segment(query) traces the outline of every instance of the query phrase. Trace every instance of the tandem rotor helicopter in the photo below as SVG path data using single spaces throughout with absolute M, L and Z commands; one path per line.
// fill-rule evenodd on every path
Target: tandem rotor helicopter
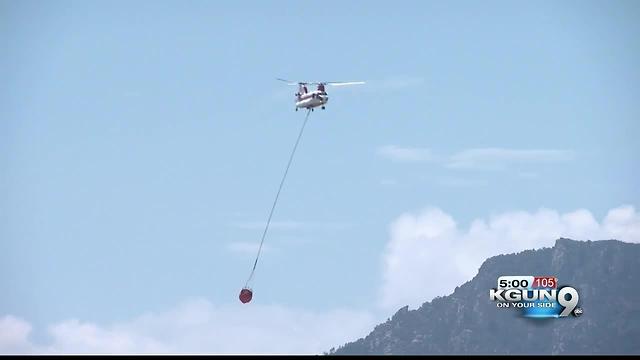
M 250 275 L 246 281 L 245 286 L 240 290 L 239 299 L 244 305 L 252 300 L 253 292 L 249 286 L 253 278 L 267 232 L 281 191 L 300 140 L 302 136 L 310 114 L 317 107 L 324 109 L 328 100 L 328 96 L 324 86 L 342 86 L 363 84 L 366 83 L 362 81 L 342 82 L 292 82 L 288 80 L 277 78 L 277 80 L 283 81 L 290 85 L 298 85 L 298 92 L 296 93 L 295 110 L 302 108 L 307 109 L 305 118 L 292 151 L 270 211 L 260 242 Z M 313 86 L 317 85 L 317 89 L 312 92 L 308 91 L 307 85 Z
M 305 108 L 311 111 L 320 106 L 324 111 L 325 106 L 329 99 L 325 87 L 326 85 L 333 86 L 344 86 L 365 84 L 365 81 L 339 82 L 294 82 L 284 79 L 278 78 L 276 79 L 285 82 L 289 85 L 298 85 L 298 92 L 294 95 L 296 96 L 295 109 L 297 112 L 299 108 Z M 310 92 L 308 90 L 307 85 L 313 86 L 317 84 L 317 90 Z

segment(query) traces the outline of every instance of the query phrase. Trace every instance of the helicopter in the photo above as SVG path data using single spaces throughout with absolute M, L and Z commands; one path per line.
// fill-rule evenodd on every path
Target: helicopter
M 277 78 L 277 80 L 283 81 L 290 85 L 298 85 L 298 92 L 294 95 L 296 96 L 295 105 L 295 109 L 297 112 L 299 108 L 305 108 L 313 111 L 317 106 L 324 110 L 329 98 L 324 86 L 341 86 L 365 84 L 365 81 L 337 82 L 293 82 L 285 79 Z M 316 91 L 309 92 L 307 86 L 317 86 Z
M 291 164 L 300 140 L 302 136 L 309 117 L 314 108 L 319 107 L 323 109 L 328 101 L 328 96 L 325 87 L 326 85 L 337 86 L 364 84 L 362 81 L 342 82 L 292 82 L 288 80 L 277 78 L 277 80 L 283 81 L 290 85 L 298 85 L 298 91 L 296 94 L 295 110 L 302 108 L 308 109 L 303 123 L 292 151 L 286 168 L 276 195 L 260 241 L 260 245 L 250 274 L 244 286 L 241 290 L 239 296 L 239 300 L 244 304 L 251 302 L 253 296 L 253 292 L 249 285 L 253 278 L 261 252 L 263 243 L 271 222 L 272 216 Z M 317 89 L 310 93 L 307 88 L 308 84 L 312 86 L 317 85 Z

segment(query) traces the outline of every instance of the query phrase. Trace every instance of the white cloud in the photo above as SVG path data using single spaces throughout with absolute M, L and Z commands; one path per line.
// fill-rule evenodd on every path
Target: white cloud
M 395 145 L 385 145 L 377 149 L 378 155 L 396 162 L 426 162 L 437 163 L 451 169 L 489 169 L 496 170 L 503 169 L 511 165 L 523 164 L 564 162 L 574 159 L 574 152 L 567 150 L 539 149 L 517 149 L 495 148 L 483 148 L 467 149 L 447 156 L 441 155 L 437 155 L 428 148 L 414 147 L 403 147 Z M 535 173 L 529 172 L 519 172 L 525 176 L 529 176 Z
M 564 237 L 580 240 L 616 239 L 628 242 L 640 242 L 640 214 L 631 206 L 624 206 L 610 210 L 602 222 L 598 222 L 588 210 L 582 209 L 563 214 L 555 210 L 541 209 L 532 213 L 523 211 L 509 212 L 493 216 L 488 219 L 475 219 L 467 229 L 461 228 L 451 216 L 436 208 L 429 208 L 417 213 L 405 213 L 398 218 L 390 225 L 390 238 L 383 256 L 383 283 L 381 289 L 380 306 L 391 309 L 406 305 L 416 307 L 436 296 L 450 294 L 456 286 L 469 280 L 476 274 L 479 267 L 486 258 L 499 254 L 518 252 L 522 250 L 553 246 L 556 239 Z
M 48 353 L 115 353 L 119 354 L 126 353 L 163 353 L 171 350 L 167 346 L 147 334 L 137 332 L 127 324 L 104 328 L 94 324 L 72 319 L 54 325 L 49 327 L 48 332 L 52 339 L 52 343 L 42 347 L 43 352 Z M 173 326 L 173 324 L 163 324 L 166 326 Z
M 571 151 L 561 150 L 535 149 L 516 149 L 494 148 L 480 148 L 476 149 L 468 149 L 455 154 L 450 157 L 446 165 L 448 168 L 467 169 L 498 169 L 514 163 L 536 163 L 563 162 L 572 160 L 574 156 Z
M 232 242 L 227 244 L 227 249 L 232 252 L 243 254 L 249 254 L 253 256 L 255 255 L 259 248 L 260 242 L 255 242 L 238 241 Z M 270 252 L 274 250 L 268 244 L 263 244 L 261 252 Z
M 320 221 L 316 222 L 308 221 L 304 222 L 298 221 L 287 220 L 285 221 L 272 221 L 269 227 L 269 231 L 279 230 L 292 232 L 294 235 L 296 230 L 324 230 L 335 231 L 345 229 L 354 225 L 350 223 L 336 221 L 332 222 L 330 221 L 324 222 Z M 280 245 L 308 243 L 309 240 L 299 236 L 293 237 L 284 237 L 280 235 L 275 239 L 266 241 L 262 248 L 262 252 L 267 252 L 276 253 L 280 251 Z M 258 237 L 258 241 L 231 241 L 226 244 L 226 249 L 233 253 L 255 256 L 260 244 Z M 261 235 L 267 221 L 245 221 L 243 222 L 236 222 L 231 224 L 232 227 L 248 230 L 255 230 L 260 232 L 255 235 L 257 236 Z M 277 245 L 273 246 L 273 240 L 278 240 Z
M 270 221 L 269 230 L 275 230 L 288 231 L 304 229 L 343 229 L 352 225 L 348 222 L 332 221 L 325 221 L 327 222 L 319 221 L 316 222 L 310 221 L 301 222 L 303 221 L 284 220 L 286 221 Z M 267 221 L 244 221 L 242 222 L 236 222 L 231 224 L 232 227 L 250 230 L 264 230 Z
M 372 329 L 376 322 L 370 313 L 365 311 L 338 309 L 322 312 L 315 312 L 287 307 L 251 304 L 247 305 L 240 304 L 217 306 L 204 299 L 193 299 L 165 312 L 157 314 L 150 313 L 122 323 L 104 326 L 72 319 L 50 326 L 48 330 L 49 340 L 46 344 L 31 344 L 27 337 L 30 324 L 13 317 L 8 329 L 21 329 L 21 332 L 15 333 L 9 343 L 0 343 L 0 353 L 16 352 L 10 346 L 21 345 L 24 352 L 35 353 L 202 353 L 225 354 L 320 354 L 332 347 L 365 335 Z M 1 322 L 0 326 L 8 326 Z
M 401 147 L 394 145 L 381 146 L 378 150 L 377 149 L 378 154 L 393 161 L 400 162 L 416 162 L 435 161 L 435 158 L 430 150 L 426 148 L 419 148 Z
M 636 212 L 634 206 L 623 206 L 609 211 L 604 220 L 604 233 L 611 238 L 620 239 L 629 239 L 629 241 L 638 241 L 640 238 L 640 213 Z
M 385 186 L 393 186 L 398 184 L 398 181 L 394 179 L 384 179 L 380 180 L 380 185 Z
M 28 340 L 28 337 L 32 329 L 31 325 L 27 321 L 8 315 L 0 318 L 0 352 L 7 354 L 14 353 L 23 353 L 31 351 L 32 349 L 31 345 Z
M 441 176 L 434 179 L 436 183 L 442 186 L 463 188 L 484 186 L 488 184 L 487 180 L 480 179 L 476 179 L 467 177 L 449 176 Z
M 303 227 L 303 223 L 295 221 L 288 220 L 286 221 L 272 221 L 269 226 L 270 229 L 287 230 L 299 229 L 299 228 Z M 244 229 L 264 229 L 267 221 L 245 221 L 243 222 L 237 222 L 232 224 L 233 227 Z

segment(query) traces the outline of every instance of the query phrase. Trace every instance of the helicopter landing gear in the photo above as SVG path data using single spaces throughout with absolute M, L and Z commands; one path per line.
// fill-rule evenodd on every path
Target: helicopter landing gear
M 295 111 L 298 111 L 298 108 L 296 106 Z
M 321 109 L 324 110 L 325 110 L 325 106 L 322 106 Z

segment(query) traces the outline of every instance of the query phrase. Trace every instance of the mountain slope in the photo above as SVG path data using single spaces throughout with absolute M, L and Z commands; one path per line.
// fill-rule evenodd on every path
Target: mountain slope
M 368 336 L 340 347 L 330 354 L 564 354 L 640 354 L 640 289 L 637 284 L 640 280 L 640 245 L 611 240 L 582 242 L 568 239 L 558 239 L 554 247 L 492 257 L 485 261 L 474 278 L 456 289 L 451 295 L 436 298 L 415 310 L 401 309 L 388 321 L 377 326 Z M 496 287 L 497 278 L 502 275 L 556 275 L 560 285 L 571 285 L 578 290 L 584 314 L 578 318 L 573 317 L 557 319 L 531 319 L 522 317 L 519 309 L 498 309 L 489 298 L 489 289 Z

